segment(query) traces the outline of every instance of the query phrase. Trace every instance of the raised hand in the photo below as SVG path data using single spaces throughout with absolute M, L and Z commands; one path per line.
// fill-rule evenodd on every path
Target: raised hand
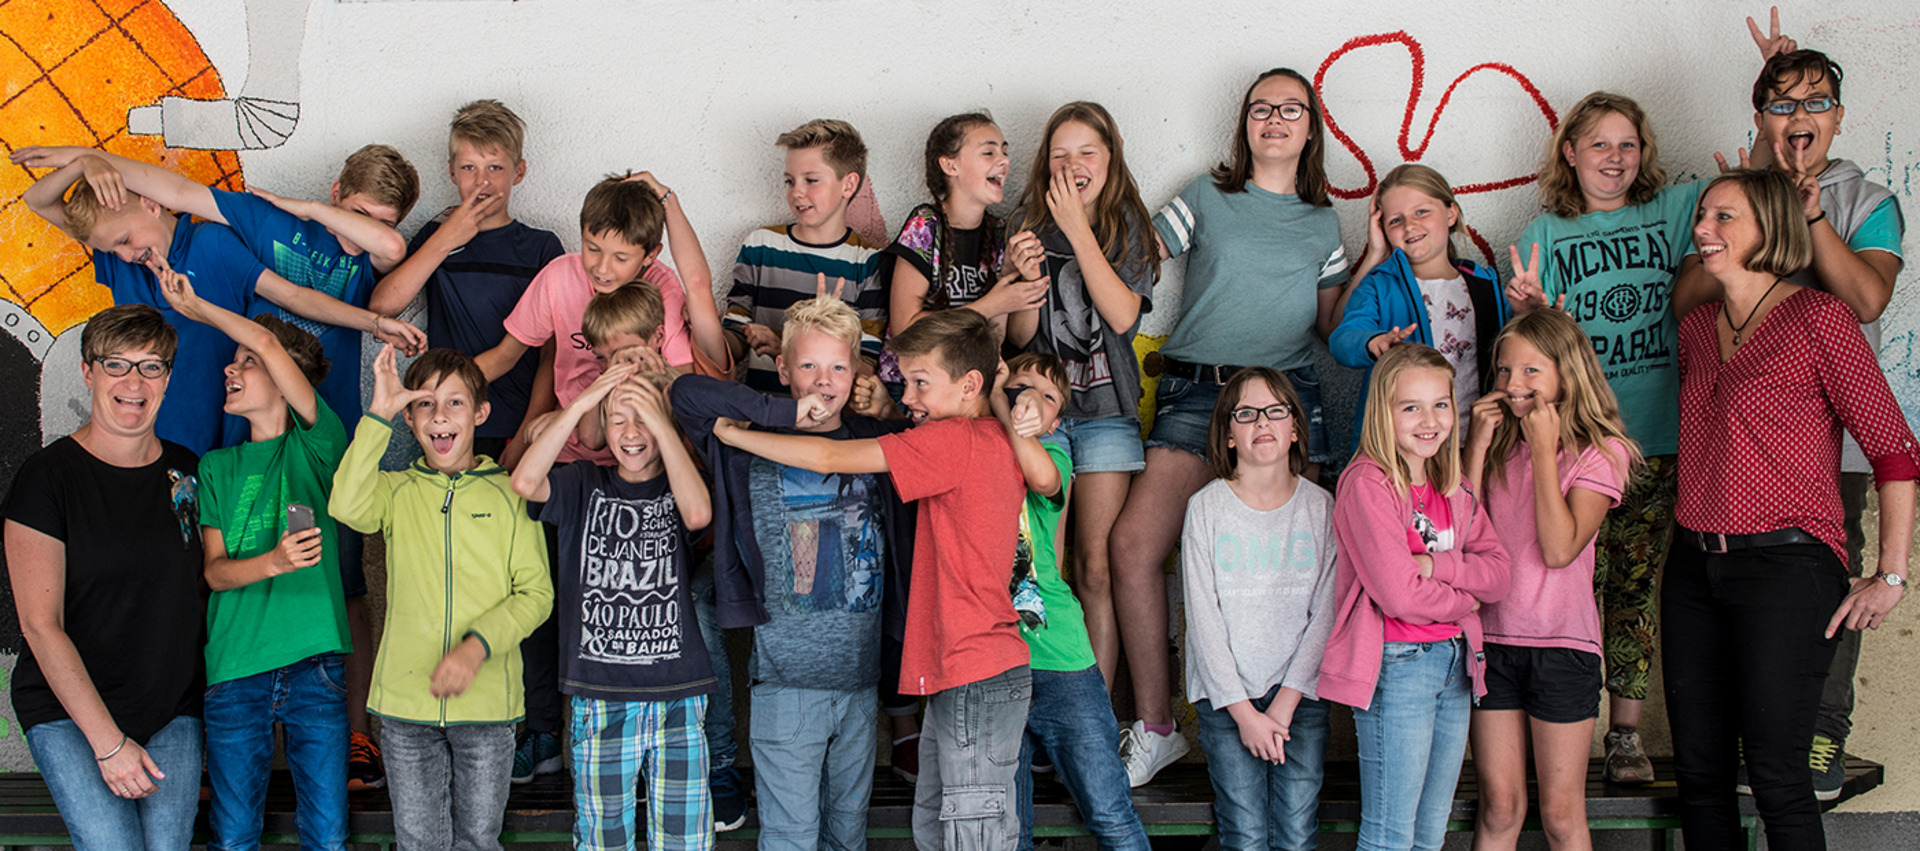
M 1370 355 L 1377 360 L 1385 354 L 1390 347 L 1403 342 L 1411 336 L 1418 328 L 1415 324 L 1405 326 L 1396 326 L 1388 331 L 1373 336 L 1367 343 L 1367 349 Z
M 879 378 L 870 374 L 864 374 L 856 377 L 848 407 L 853 413 L 875 419 L 893 419 L 897 412 L 887 391 Z
M 1563 309 L 1566 297 L 1564 293 L 1551 303 L 1547 299 L 1540 278 L 1542 266 L 1539 243 L 1533 243 L 1528 263 L 1523 264 L 1516 246 L 1509 246 L 1513 275 L 1504 289 L 1514 313 L 1521 314 L 1548 307 Z
M 1749 152 L 1745 147 L 1736 148 L 1737 166 L 1730 166 L 1722 153 L 1715 151 L 1713 157 L 1720 173 L 1725 174 L 1737 168 L 1742 169 L 1752 168 Z
M 426 349 L 427 338 L 423 331 L 411 324 L 401 320 L 375 314 L 373 334 L 384 343 L 398 347 L 410 356 L 417 355 Z
M 1030 395 L 1022 393 L 1012 406 L 1010 413 L 1013 434 L 1021 438 L 1034 438 L 1043 433 L 1043 416 L 1040 405 L 1035 401 L 1039 394 Z
M 164 258 L 155 253 L 146 264 L 158 281 L 162 295 L 171 307 L 182 316 L 192 321 L 205 323 L 210 314 L 210 306 L 197 295 L 186 275 L 172 269 Z
M 1046 196 L 1046 202 L 1055 223 L 1063 233 L 1071 237 L 1092 234 L 1084 206 L 1080 199 L 1070 168 L 1062 166 L 1053 170 Z
M 1367 216 L 1368 229 L 1366 250 L 1362 257 L 1363 262 L 1370 259 L 1377 264 L 1385 261 L 1391 249 L 1384 232 L 1384 220 L 1376 199 L 1370 199 Z
M 1010 238 L 1006 249 L 1007 261 L 1016 269 L 1023 280 L 1031 282 L 1041 279 L 1044 273 L 1044 265 L 1045 251 L 1038 237 L 1030 231 L 1021 231 Z
M 611 392 L 635 374 L 639 368 L 638 364 L 632 361 L 615 361 L 609 363 L 605 370 L 578 395 L 573 403 L 573 407 L 589 408 L 596 406 Z
M 613 393 L 617 403 L 631 406 L 658 441 L 674 439 L 676 432 L 669 402 L 665 393 L 647 379 L 633 379 L 621 383 Z
M 397 368 L 397 358 L 395 348 L 389 344 L 384 345 L 374 360 L 373 368 L 375 380 L 373 394 L 368 406 L 368 413 L 390 421 L 415 401 L 433 396 L 433 391 L 423 388 L 410 390 L 405 387 Z
M 1775 161 L 1780 170 L 1793 180 L 1806 218 L 1812 220 L 1822 215 L 1818 174 L 1812 172 L 1812 155 L 1810 151 L 1794 147 L 1784 147 L 1776 140 L 1772 146 L 1775 156 Z
M 668 196 L 672 194 L 672 191 L 659 182 L 648 170 L 638 172 L 631 172 L 623 179 L 627 182 L 637 182 L 641 183 L 651 190 L 663 203 Z
M 83 178 L 86 180 L 101 204 L 111 210 L 118 211 L 125 205 L 129 191 L 125 186 L 124 177 L 110 162 L 98 156 L 82 155 L 76 159 L 81 165 Z
M 823 298 L 827 296 L 826 277 L 823 272 L 816 272 L 816 298 Z M 846 282 L 845 277 L 837 277 L 835 285 L 831 294 L 833 298 L 842 299 Z
M 833 411 L 820 393 L 810 393 L 796 400 L 796 408 L 795 429 L 805 430 L 823 425 L 832 417 Z
M 742 326 L 741 331 L 744 338 L 749 347 L 755 352 L 768 357 L 773 357 L 781 353 L 781 344 L 780 335 L 772 331 L 769 327 L 755 323 L 750 323 Z
M 1468 438 L 1469 444 L 1476 446 L 1490 445 L 1494 431 L 1506 418 L 1506 394 L 1504 390 L 1497 389 L 1476 399 L 1470 407 L 1470 420 Z
M 81 157 L 90 154 L 94 149 L 76 146 L 26 146 L 13 151 L 8 158 L 9 163 L 30 168 L 47 168 L 54 169 L 66 166 Z
M 1751 36 L 1764 62 L 1776 55 L 1793 52 L 1798 48 L 1795 40 L 1781 34 L 1778 6 L 1772 6 L 1770 10 L 1770 25 L 1768 31 L 1763 32 L 1753 17 L 1747 17 L 1746 22 Z
M 1530 446 L 1545 448 L 1557 448 L 1561 433 L 1561 418 L 1557 409 L 1557 404 L 1543 399 L 1537 399 L 1532 408 L 1521 421 L 1522 430 Z
M 303 220 L 312 220 L 312 202 L 282 197 L 262 188 L 249 184 L 247 188 L 249 192 L 271 203 L 277 208 Z
M 457 245 L 464 245 L 479 233 L 481 223 L 485 221 L 506 203 L 506 195 L 499 193 L 474 193 L 447 213 L 436 234 L 444 234 Z

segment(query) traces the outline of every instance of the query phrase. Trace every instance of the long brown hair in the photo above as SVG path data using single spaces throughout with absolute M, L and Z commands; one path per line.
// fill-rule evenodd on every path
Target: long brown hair
M 1634 124 L 1641 143 L 1639 171 L 1628 193 L 1629 205 L 1639 205 L 1652 200 L 1666 182 L 1667 174 L 1658 162 L 1658 148 L 1651 126 L 1639 105 L 1629 97 L 1598 90 L 1581 99 L 1567 114 L 1550 141 L 1538 174 L 1539 191 L 1542 205 L 1547 211 L 1560 218 L 1575 218 L 1587 212 L 1585 196 L 1579 184 L 1577 172 L 1566 160 L 1564 150 L 1569 144 L 1575 144 L 1609 113 L 1622 115 Z
M 938 220 L 934 270 L 923 305 L 926 310 L 943 310 L 950 307 L 950 300 L 945 288 L 946 268 L 952 263 L 951 228 L 945 220 L 944 203 L 951 193 L 951 184 L 940 162 L 942 158 L 958 158 L 968 133 L 977 127 L 995 125 L 993 118 L 985 110 L 951 115 L 938 122 L 929 134 L 924 153 L 924 182 L 933 200 L 931 207 Z M 988 242 L 982 246 L 983 255 L 991 261 L 991 240 L 996 239 L 991 226 L 997 220 L 989 211 L 983 221 Z M 991 274 L 999 273 L 996 267 Z
M 1618 401 L 1595 354 L 1588 335 L 1564 310 L 1537 310 L 1515 318 L 1500 332 L 1493 344 L 1496 368 L 1501 347 L 1511 339 L 1522 339 L 1554 363 L 1559 375 L 1560 400 L 1536 400 L 1535 404 L 1557 404 L 1561 422 L 1560 451 L 1576 453 L 1594 445 L 1611 460 L 1623 466 L 1623 481 L 1643 461 L 1637 443 L 1628 435 L 1622 421 Z M 1495 430 L 1486 457 L 1486 491 L 1504 484 L 1507 460 L 1524 437 L 1520 421 L 1508 410 Z M 1608 442 L 1615 441 L 1625 450 L 1625 458 L 1615 458 Z
M 1041 139 L 1040 153 L 1033 159 L 1028 180 L 1018 201 L 1025 214 L 1017 230 L 1038 232 L 1053 224 L 1053 215 L 1046 201 L 1052 175 L 1049 154 L 1054 133 L 1067 122 L 1074 121 L 1089 127 L 1100 137 L 1110 154 L 1103 188 L 1094 203 L 1090 224 L 1106 258 L 1114 264 L 1131 263 L 1146 265 L 1154 277 L 1158 277 L 1160 263 L 1158 252 L 1148 237 L 1149 217 L 1135 180 L 1125 162 L 1122 137 L 1112 116 L 1102 105 L 1088 101 L 1075 101 L 1060 107 L 1049 120 Z M 1136 237 L 1132 245 L 1127 245 L 1130 234 Z
M 1307 466 L 1306 448 L 1308 441 L 1307 428 L 1302 404 L 1290 381 L 1278 371 L 1268 367 L 1256 366 L 1241 369 L 1230 378 L 1218 394 L 1208 427 L 1206 453 L 1208 463 L 1214 476 L 1228 480 L 1237 478 L 1237 452 L 1230 444 L 1231 428 L 1230 416 L 1241 400 L 1245 387 L 1255 381 L 1263 381 L 1278 401 L 1291 411 L 1289 422 L 1294 439 L 1289 449 L 1289 469 L 1296 475 L 1301 475 Z
M 1300 73 L 1290 68 L 1281 67 L 1268 70 L 1255 79 L 1244 94 L 1236 111 L 1232 134 L 1230 159 L 1213 167 L 1211 174 L 1217 188 L 1226 193 L 1242 193 L 1252 174 L 1252 152 L 1247 137 L 1247 112 L 1253 91 L 1264 81 L 1277 76 L 1284 76 L 1299 82 L 1307 94 L 1307 114 L 1309 135 L 1299 159 L 1296 171 L 1296 192 L 1301 200 L 1318 207 L 1331 207 L 1324 165 L 1325 137 L 1321 103 L 1311 82 Z

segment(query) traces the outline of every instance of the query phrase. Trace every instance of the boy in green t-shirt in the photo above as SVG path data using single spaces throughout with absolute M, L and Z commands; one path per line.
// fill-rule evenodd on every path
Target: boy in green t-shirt
M 1021 829 L 1019 849 L 1033 849 L 1033 771 L 1037 752 L 1048 756 L 1102 848 L 1114 851 L 1146 851 L 1150 845 L 1131 799 L 1129 778 L 1119 755 L 1118 728 L 1090 642 L 1081 605 L 1059 572 L 1058 557 L 1073 468 L 1067 446 L 1038 438 L 1053 433 L 1071 391 L 1064 365 L 1054 355 L 1028 352 L 1007 361 L 1000 389 L 992 398 L 993 412 L 1006 426 L 1029 489 L 1021 514 L 1013 580 L 1016 609 L 1022 616 L 1021 633 L 1031 653 L 1032 697 L 1017 779 Z M 1031 605 L 1020 590 L 1036 588 L 1040 606 Z
M 253 321 L 198 298 L 188 280 L 156 257 L 150 262 L 165 298 L 182 317 L 214 327 L 238 344 L 233 361 L 225 370 L 224 411 L 248 420 L 250 442 L 207 453 L 200 465 L 205 577 L 212 591 L 207 607 L 205 734 L 212 803 L 210 822 L 215 847 L 257 847 L 263 827 L 265 792 L 273 758 L 275 722 L 283 728 L 298 806 L 297 830 L 304 848 L 340 848 L 346 839 L 346 777 L 348 726 L 341 655 L 350 651 L 334 524 L 326 511 L 332 480 L 348 443 L 343 424 L 314 391 L 330 366 L 316 336 L 265 313 Z

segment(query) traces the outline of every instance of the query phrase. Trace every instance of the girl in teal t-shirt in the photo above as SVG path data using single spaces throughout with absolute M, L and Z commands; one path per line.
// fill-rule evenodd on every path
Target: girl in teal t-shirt
M 1642 752 L 1636 726 L 1647 694 L 1656 633 L 1655 574 L 1672 540 L 1678 424 L 1678 382 L 1675 321 L 1669 303 L 1675 278 L 1691 249 L 1693 212 L 1700 195 L 1700 183 L 1667 186 L 1652 130 L 1638 104 L 1622 95 L 1595 91 L 1572 107 L 1553 138 L 1538 177 L 1545 214 L 1530 223 L 1511 252 L 1515 269 L 1507 294 L 1517 314 L 1555 305 L 1568 311 L 1588 335 L 1609 384 L 1618 398 L 1628 434 L 1644 451 L 1647 463 L 1635 472 L 1618 506 L 1609 512 L 1598 534 L 1595 582 L 1602 594 L 1603 640 L 1612 727 L 1607 736 L 1607 777 L 1615 783 L 1645 783 L 1654 780 L 1651 764 Z

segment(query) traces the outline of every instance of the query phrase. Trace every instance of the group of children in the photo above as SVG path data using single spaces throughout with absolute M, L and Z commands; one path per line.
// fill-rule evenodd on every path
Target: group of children
M 1132 610 L 1159 619 L 1163 680 L 1166 608 L 1119 561 L 1160 562 L 1178 539 L 1187 624 L 1185 670 L 1226 847 L 1312 847 L 1330 701 L 1354 707 L 1363 787 L 1361 847 L 1438 847 L 1470 734 L 1484 796 L 1477 829 L 1495 846 L 1512 847 L 1526 814 L 1529 748 L 1553 845 L 1585 848 L 1584 773 L 1604 667 L 1643 667 L 1651 645 L 1616 660 L 1594 599 L 1596 563 L 1643 580 L 1606 597 L 1646 595 L 1671 528 L 1675 412 L 1669 300 L 1703 291 L 1687 258 L 1697 188 L 1665 186 L 1645 119 L 1629 99 L 1597 92 L 1567 113 L 1541 172 L 1549 212 L 1523 235 L 1510 282 L 1456 254 L 1461 208 L 1433 168 L 1404 164 L 1379 183 L 1363 257 L 1349 270 L 1326 195 L 1321 105 L 1301 75 L 1280 68 L 1257 79 L 1240 105 L 1230 159 L 1150 218 L 1125 163 L 1118 125 L 1098 103 L 1072 102 L 1054 113 L 1013 217 L 995 216 L 1011 164 L 1002 132 L 984 113 L 941 120 L 925 146 L 928 194 L 885 248 L 847 225 L 865 180 L 865 145 L 844 121 L 814 120 L 780 137 L 792 222 L 748 235 L 721 313 L 702 248 L 676 193 L 647 172 L 609 177 L 586 194 L 578 253 L 511 216 L 508 199 L 525 174 L 522 122 L 498 101 L 468 103 L 452 122 L 448 170 L 461 199 L 406 245 L 393 228 L 419 196 L 413 169 L 383 145 L 354 153 L 325 204 L 208 189 L 157 167 L 88 149 L 25 148 L 13 162 L 54 169 L 26 195 L 32 208 L 89 246 L 115 300 L 157 306 L 183 336 L 158 434 L 206 455 L 200 470 L 208 600 L 206 737 L 216 846 L 257 843 L 276 721 L 285 729 L 304 846 L 341 846 L 349 782 L 387 786 L 402 847 L 495 848 L 510 784 L 572 764 L 578 848 L 705 848 L 744 819 L 745 797 L 733 768 L 732 670 L 719 629 L 750 626 L 751 744 L 763 845 L 861 847 L 882 711 L 893 718 L 894 767 L 917 777 L 913 832 L 924 847 L 1030 847 L 1033 772 L 1052 766 L 1105 848 L 1147 847 L 1128 792 L 1173 758 L 1162 696 L 1123 737 L 1107 696 Z M 1841 172 L 1854 250 L 1898 258 L 1898 208 L 1827 154 L 1841 71 L 1821 54 L 1799 50 L 1771 58 L 1754 93 L 1762 146 L 1799 177 Z M 1142 368 L 1131 347 L 1163 259 L 1192 254 L 1152 434 L 1141 437 Z M 1342 363 L 1370 371 L 1337 498 L 1315 483 L 1331 456 L 1309 358 L 1316 329 Z M 376 656 L 365 623 L 358 535 L 385 539 L 386 625 Z M 1637 707 L 1615 704 L 1610 742 L 1634 780 Z M 362 405 L 360 332 L 382 340 Z M 1156 676 L 1150 655 L 1126 646 L 1137 693 Z M 426 332 L 394 318 L 424 296 Z M 380 770 L 362 708 L 383 719 Z M 407 431 L 419 457 L 382 462 Z

